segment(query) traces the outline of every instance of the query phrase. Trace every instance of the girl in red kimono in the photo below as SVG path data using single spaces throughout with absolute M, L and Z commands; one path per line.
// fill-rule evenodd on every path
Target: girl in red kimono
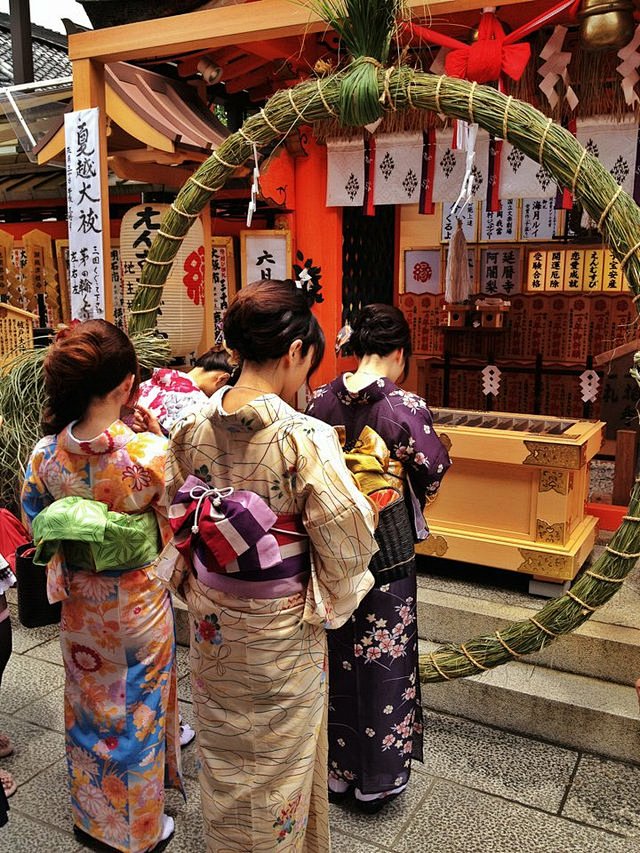
M 361 488 L 380 508 L 376 537 L 380 550 L 370 566 L 377 583 L 361 603 L 352 619 L 340 629 L 328 633 L 330 706 L 329 715 L 329 787 L 331 800 L 340 800 L 352 792 L 360 809 L 373 814 L 407 787 L 412 759 L 422 760 L 422 713 L 418 672 L 417 593 L 414 541 L 428 537 L 423 511 L 427 498 L 435 494 L 451 460 L 433 429 L 431 414 L 423 398 L 400 389 L 395 382 L 405 375 L 411 350 L 410 328 L 402 313 L 391 305 L 375 304 L 365 307 L 355 321 L 348 344 L 359 360 L 357 372 L 344 374 L 316 391 L 306 412 L 338 429 L 348 464 Z

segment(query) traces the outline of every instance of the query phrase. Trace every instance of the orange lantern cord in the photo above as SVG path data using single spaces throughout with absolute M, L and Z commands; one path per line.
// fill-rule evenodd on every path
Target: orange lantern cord
M 483 11 L 480 21 L 477 41 L 469 45 L 420 25 L 405 21 L 400 28 L 400 40 L 409 46 L 416 37 L 419 41 L 451 49 L 445 60 L 445 72 L 450 76 L 480 83 L 494 82 L 506 75 L 515 81 L 520 79 L 530 58 L 531 52 L 530 45 L 519 41 L 566 13 L 571 20 L 575 19 L 581 0 L 563 0 L 561 2 L 529 22 L 506 35 L 494 11 Z

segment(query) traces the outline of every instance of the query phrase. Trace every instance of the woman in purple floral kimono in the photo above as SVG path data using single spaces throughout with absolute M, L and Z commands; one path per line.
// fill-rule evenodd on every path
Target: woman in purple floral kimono
M 348 465 L 362 490 L 377 504 L 380 511 L 376 537 L 380 550 L 369 566 L 377 581 L 348 624 L 328 633 L 330 685 L 329 736 L 329 791 L 334 802 L 352 791 L 361 810 L 374 813 L 407 787 L 412 759 L 422 760 L 422 716 L 418 670 L 417 593 L 414 542 L 428 536 L 423 511 L 427 498 L 435 494 L 451 460 L 433 429 L 431 415 L 423 398 L 399 389 L 394 382 L 404 376 L 411 351 L 410 328 L 402 313 L 393 306 L 374 304 L 364 308 L 355 322 L 348 344 L 360 361 L 357 372 L 344 374 L 316 391 L 306 412 L 338 429 Z

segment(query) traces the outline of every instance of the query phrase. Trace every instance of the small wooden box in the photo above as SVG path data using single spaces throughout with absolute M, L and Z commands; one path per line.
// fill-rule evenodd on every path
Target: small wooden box
M 505 313 L 510 309 L 510 302 L 505 302 L 502 300 L 496 300 L 495 304 L 485 301 L 478 300 L 476 303 L 476 309 L 480 315 L 480 327 L 487 329 L 500 329 L 504 327 L 504 321 Z
M 504 322 L 504 312 L 499 310 L 496 311 L 492 310 L 483 310 L 480 312 L 481 322 L 481 328 L 498 329 L 503 328 Z
M 595 544 L 597 519 L 585 513 L 589 462 L 601 447 L 604 426 L 602 422 L 581 421 L 517 414 L 493 413 L 434 408 L 434 424 L 440 438 L 451 446 L 450 453 L 454 463 L 444 479 L 440 492 L 425 514 L 433 536 L 417 546 L 417 552 L 471 563 L 516 571 L 555 581 L 573 579 Z
M 445 327 L 454 328 L 462 328 L 466 326 L 469 306 L 462 304 L 444 304 L 441 313 L 440 325 Z

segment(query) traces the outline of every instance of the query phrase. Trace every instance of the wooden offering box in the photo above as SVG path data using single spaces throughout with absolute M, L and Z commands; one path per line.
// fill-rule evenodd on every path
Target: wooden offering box
M 450 454 L 453 462 L 434 501 L 428 506 L 425 513 L 432 536 L 416 547 L 417 553 L 432 555 L 530 574 L 541 580 L 560 582 L 573 579 L 594 545 L 597 531 L 597 518 L 585 514 L 584 507 L 587 495 L 589 462 L 601 448 L 605 423 L 513 414 L 443 409 L 432 409 L 436 430 L 445 444 L 450 443 Z

